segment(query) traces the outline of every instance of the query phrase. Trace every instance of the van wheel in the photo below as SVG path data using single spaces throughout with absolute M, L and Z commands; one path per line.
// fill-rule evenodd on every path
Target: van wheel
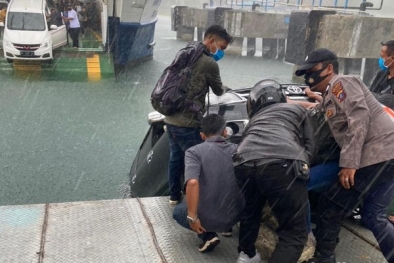
M 7 59 L 8 64 L 9 63 L 13 63 L 13 60 L 8 58 Z

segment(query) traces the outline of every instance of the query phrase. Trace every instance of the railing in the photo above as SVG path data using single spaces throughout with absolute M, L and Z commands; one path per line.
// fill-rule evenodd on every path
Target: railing
M 254 8 L 258 6 L 266 10 L 270 8 L 281 6 L 287 6 L 295 8 L 295 9 L 309 7 L 324 8 L 345 9 L 343 10 L 352 9 L 360 9 L 360 5 L 363 3 L 367 3 L 367 0 L 304 0 L 264 0 L 260 1 L 254 0 L 220 0 L 218 5 L 222 6 L 225 5 L 233 8 L 237 7 L 242 9 L 245 7 L 250 7 Z M 379 6 L 374 5 L 374 8 L 369 8 L 369 10 L 381 10 L 384 0 L 380 0 Z M 379 0 L 374 0 L 375 4 L 378 4 Z

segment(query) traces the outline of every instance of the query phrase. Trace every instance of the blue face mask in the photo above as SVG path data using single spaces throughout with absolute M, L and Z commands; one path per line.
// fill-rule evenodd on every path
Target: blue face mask
M 382 68 L 380 69 L 385 71 L 389 69 L 387 68 L 392 64 L 394 60 L 392 56 L 391 56 L 385 60 L 381 57 L 379 59 L 379 67 Z M 388 63 L 390 64 L 386 66 L 385 64 L 388 59 L 389 61 L 390 57 L 392 59 L 391 63 Z
M 222 50 L 217 47 L 216 43 L 215 41 L 216 51 L 217 52 L 213 53 L 211 51 L 211 55 L 215 61 L 218 61 L 223 58 L 225 54 L 223 50 Z
M 388 66 L 385 66 L 385 61 L 381 56 L 378 61 L 380 69 L 385 71 L 386 70 L 388 69 Z

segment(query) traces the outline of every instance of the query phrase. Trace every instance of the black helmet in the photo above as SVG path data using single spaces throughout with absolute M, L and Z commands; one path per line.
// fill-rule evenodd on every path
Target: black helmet
M 286 98 L 281 89 L 281 85 L 277 81 L 269 79 L 267 79 L 259 82 L 254 85 L 250 92 L 249 97 L 247 101 L 247 111 L 249 118 L 250 118 L 261 109 L 270 105 L 276 103 L 286 102 Z

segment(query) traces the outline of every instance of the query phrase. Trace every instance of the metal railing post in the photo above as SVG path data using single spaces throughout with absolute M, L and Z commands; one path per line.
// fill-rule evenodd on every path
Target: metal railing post
M 347 9 L 348 4 L 348 0 L 346 0 L 345 3 L 344 9 Z

